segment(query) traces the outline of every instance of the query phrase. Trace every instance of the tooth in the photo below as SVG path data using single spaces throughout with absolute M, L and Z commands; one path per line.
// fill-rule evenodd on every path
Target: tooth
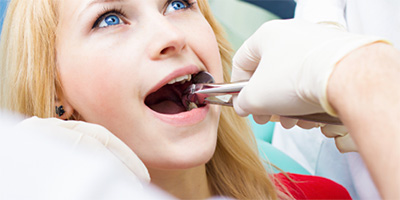
M 190 77 L 190 75 L 186 75 L 184 80 L 183 80 L 179 83 L 183 84 L 188 81 L 189 81 Z
M 177 82 L 181 83 L 182 84 L 186 82 L 186 81 L 190 81 L 191 79 L 191 75 L 183 75 L 185 76 L 178 77 L 174 79 L 167 83 L 169 84 L 173 84 Z
M 180 82 L 187 79 L 187 75 L 183 75 L 185 76 L 178 77 L 174 80 L 177 82 Z
M 173 84 L 177 81 L 174 79 L 169 82 L 167 83 L 169 84 Z
M 194 102 L 190 102 L 187 107 L 187 111 L 191 111 L 193 109 L 199 108 L 198 107 Z

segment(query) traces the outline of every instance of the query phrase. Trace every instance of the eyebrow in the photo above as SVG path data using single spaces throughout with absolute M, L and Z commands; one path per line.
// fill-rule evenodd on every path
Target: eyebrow
M 85 6 L 84 7 L 80 12 L 79 17 L 84 13 L 84 11 L 88 9 L 96 4 L 106 3 L 119 2 L 123 2 L 127 0 L 93 0 Z
M 95 4 L 104 3 L 117 2 L 121 2 L 126 0 L 94 0 L 90 2 L 88 6 L 89 7 Z

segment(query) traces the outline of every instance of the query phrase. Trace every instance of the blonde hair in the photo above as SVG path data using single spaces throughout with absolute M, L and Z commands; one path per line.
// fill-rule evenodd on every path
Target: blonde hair
M 213 191 L 216 195 L 232 197 L 238 199 L 270 199 L 283 198 L 287 198 L 287 195 L 277 191 L 274 182 L 270 177 L 264 166 L 265 162 L 263 162 L 258 153 L 256 141 L 248 122 L 247 118 L 242 118 L 237 115 L 232 108 L 222 107 L 222 111 L 218 129 L 218 135 L 216 152 L 210 162 L 206 164 L 208 177 Z M 203 14 L 213 29 L 217 39 L 219 46 L 222 63 L 225 82 L 229 82 L 231 69 L 232 60 L 231 56 L 233 51 L 229 43 L 226 39 L 225 33 L 223 29 L 213 16 L 206 0 L 197 1 Z
M 48 117 L 53 117 L 54 106 L 56 74 L 55 43 L 57 20 L 55 5 L 51 1 L 45 0 L 37 0 L 33 1 L 11 1 L 8 8 L 6 17 L 3 26 L 3 30 L 1 36 L 0 56 L 1 78 L 0 95 L 1 93 L 0 104 L 1 108 L 7 109 L 31 116 Z
M 30 1 L 14 0 L 10 2 L 7 13 L 2 34 L 0 50 L 1 96 L 0 103 L 1 107 L 30 116 L 38 116 L 43 118 L 54 117 L 56 89 L 59 88 L 56 66 L 56 51 L 55 47 L 58 18 L 56 10 L 57 6 L 52 0 L 34 0 Z M 232 108 L 222 108 L 222 112 L 219 126 L 216 152 L 210 161 L 206 164 L 207 174 L 211 189 L 214 195 L 219 195 L 241 199 L 278 199 L 278 193 L 273 182 L 264 167 L 265 167 L 257 152 L 257 147 L 254 136 L 246 119 L 237 116 Z M 232 51 L 228 42 L 225 38 L 224 31 L 214 18 L 210 10 L 207 0 L 198 0 L 198 4 L 203 14 L 213 29 L 218 42 L 224 71 L 224 80 L 229 82 Z

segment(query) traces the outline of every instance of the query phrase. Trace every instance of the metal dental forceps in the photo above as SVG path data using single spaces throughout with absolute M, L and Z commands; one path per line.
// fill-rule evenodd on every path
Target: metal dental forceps
M 184 92 L 184 94 L 182 97 L 182 101 L 184 105 L 189 105 L 190 103 L 194 103 L 197 105 L 214 104 L 226 106 L 233 106 L 232 99 L 232 94 L 236 94 L 240 92 L 243 87 L 247 85 L 247 81 L 240 82 L 226 83 L 214 83 L 213 77 L 207 72 L 201 72 L 193 77 L 193 84 L 188 87 Z M 343 125 L 339 118 L 331 116 L 326 113 L 317 113 L 315 114 L 304 115 L 294 116 L 283 116 L 285 117 L 327 124 L 338 125 Z

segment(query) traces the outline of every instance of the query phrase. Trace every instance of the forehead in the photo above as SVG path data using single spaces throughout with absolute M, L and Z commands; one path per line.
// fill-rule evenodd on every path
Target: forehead
M 133 4 L 153 3 L 156 2 L 165 2 L 168 0 L 54 0 L 57 1 L 59 11 L 61 12 L 70 9 L 82 11 L 83 10 L 89 8 L 93 6 L 108 4 L 114 3 Z
M 79 14 L 85 11 L 85 10 L 95 6 L 113 3 L 128 3 L 141 2 L 137 0 L 55 0 L 57 4 L 58 10 L 60 14 L 60 16 L 70 15 L 70 14 L 74 15 Z M 146 2 L 150 2 L 155 0 L 145 0 Z
M 62 13 L 63 11 L 73 9 L 71 10 L 77 11 L 81 8 L 80 12 L 81 11 L 92 6 L 105 4 L 110 3 L 126 3 L 126 4 L 130 3 L 134 3 L 138 4 L 139 3 L 151 3 L 149 2 L 162 4 L 167 2 L 169 0 L 53 0 L 56 4 L 58 8 L 59 13 Z M 197 0 L 196 2 L 201 9 L 203 9 L 204 5 L 203 0 Z

